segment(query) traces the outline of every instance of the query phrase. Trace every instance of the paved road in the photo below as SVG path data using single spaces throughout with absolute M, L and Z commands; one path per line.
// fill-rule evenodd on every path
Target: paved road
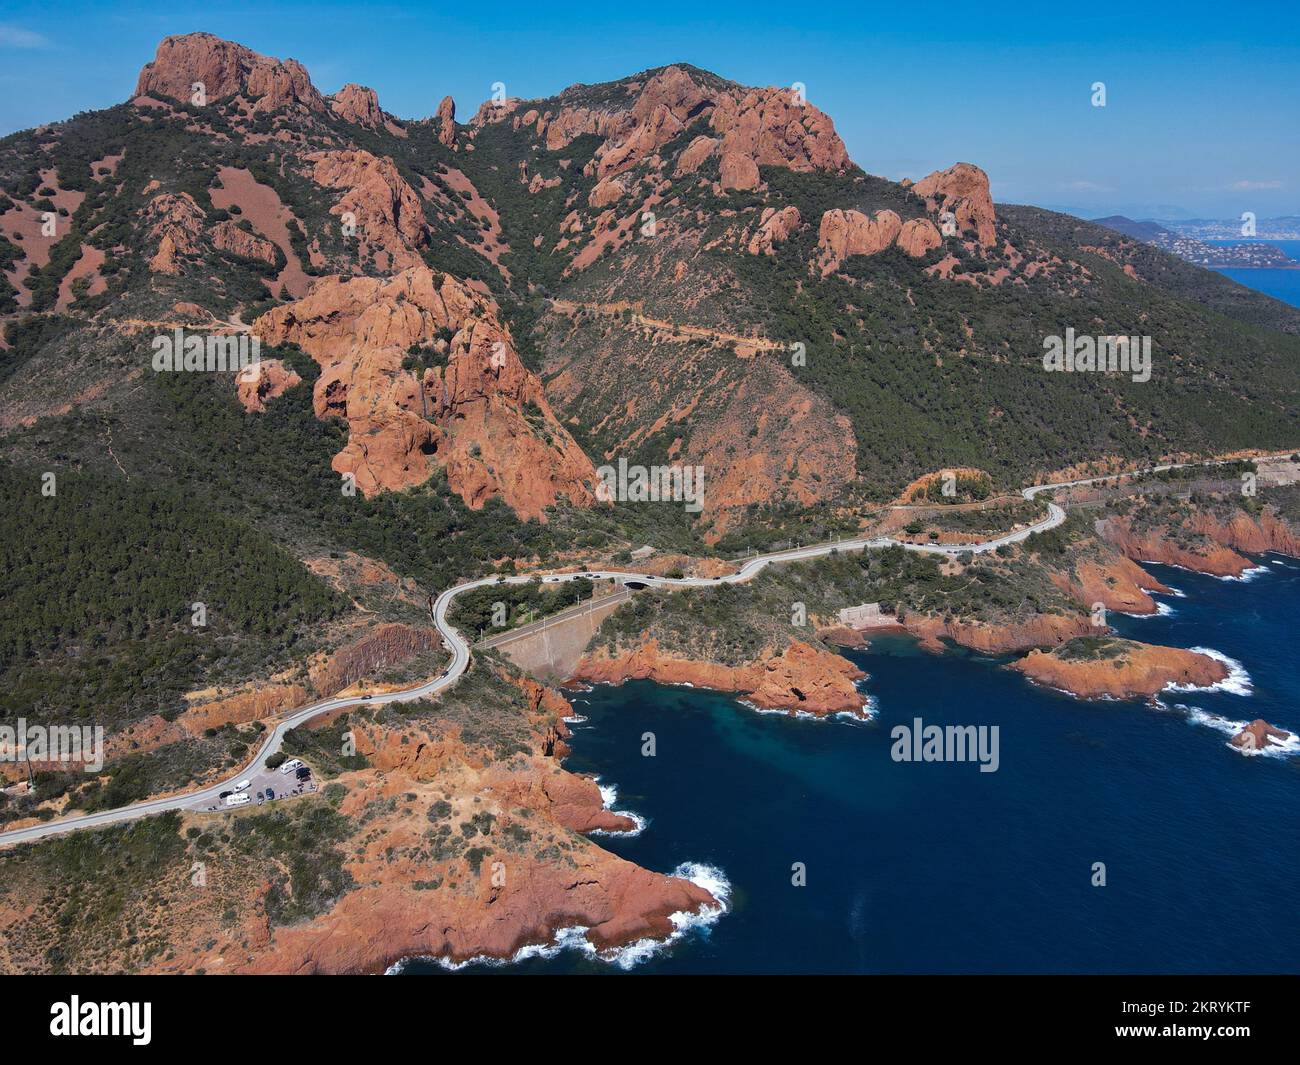
M 753 557 L 735 573 L 718 578 L 687 577 L 669 578 L 618 570 L 597 569 L 574 573 L 489 576 L 455 585 L 441 593 L 430 610 L 434 623 L 452 653 L 452 660 L 443 675 L 413 688 L 365 697 L 334 697 L 311 704 L 288 714 L 268 733 L 253 760 L 226 781 L 200 789 L 96 813 L 48 821 L 35 826 L 0 833 L 0 846 L 31 841 L 83 828 L 101 827 L 219 799 L 219 793 L 238 781 L 265 768 L 266 759 L 280 749 L 285 733 L 322 713 L 351 706 L 413 701 L 431 696 L 454 684 L 470 665 L 470 645 L 447 620 L 448 609 L 455 597 L 469 590 L 499 583 L 523 584 L 543 576 L 566 582 L 584 577 L 638 582 L 650 587 L 701 587 L 748 582 L 769 565 L 809 559 L 834 553 L 886 547 L 896 543 L 910 551 L 955 556 L 966 552 L 985 553 L 1060 525 L 1066 518 L 1065 510 L 1050 500 L 1046 519 L 991 541 L 966 545 L 912 544 L 881 537 L 824 543 Z M 1031 486 L 1020 493 L 1029 500 L 1043 492 L 1111 480 L 1113 475 Z M 1152 473 L 1193 466 L 1225 465 L 1231 459 L 1211 462 L 1159 465 L 1136 473 Z M 1292 452 L 1260 458 L 1283 458 Z

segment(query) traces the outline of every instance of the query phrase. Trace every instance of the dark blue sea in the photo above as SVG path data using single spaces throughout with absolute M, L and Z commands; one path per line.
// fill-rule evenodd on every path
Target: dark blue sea
M 692 874 L 726 886 L 727 910 L 710 925 L 686 928 L 669 947 L 602 961 L 572 948 L 502 966 L 470 965 L 463 971 L 701 973 L 1222 973 L 1300 971 L 1300 853 L 1295 830 L 1300 801 L 1300 756 L 1246 756 L 1226 746 L 1233 727 L 1256 717 L 1300 731 L 1300 662 L 1294 642 L 1300 617 L 1300 561 L 1268 555 L 1249 581 L 1227 581 L 1155 565 L 1151 570 L 1183 595 L 1159 597 L 1170 614 L 1142 619 L 1111 615 L 1121 634 L 1150 642 L 1214 649 L 1242 666 L 1231 691 L 1165 694 L 1165 710 L 1137 702 L 1083 702 L 1032 685 L 996 660 L 957 651 L 935 657 L 899 636 L 849 656 L 864 669 L 877 716 L 869 723 L 805 720 L 755 712 L 720 694 L 640 682 L 579 693 L 569 769 L 596 774 L 618 791 L 615 806 L 646 818 L 640 835 L 602 839 L 607 848 L 655 871 Z M 926 724 L 999 725 L 1000 767 L 982 774 L 975 764 L 892 761 L 890 729 L 920 716 Z M 655 733 L 657 756 L 640 753 L 646 732 Z M 806 886 L 791 885 L 793 863 L 806 867 Z M 407 972 L 444 972 L 431 962 L 413 962 Z M 1091 884 L 1097 862 L 1105 864 L 1105 887 Z
M 1224 269 L 1217 271 L 1245 286 L 1264 293 L 1294 306 L 1300 306 L 1300 269 Z M 1300 240 L 1243 240 L 1210 241 L 1206 243 L 1218 245 L 1234 245 L 1242 243 L 1266 243 L 1276 245 L 1294 260 L 1300 261 Z

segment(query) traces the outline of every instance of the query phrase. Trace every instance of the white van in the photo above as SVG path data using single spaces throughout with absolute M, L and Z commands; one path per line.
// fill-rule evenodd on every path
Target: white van
M 293 758 L 288 760 L 281 765 L 279 770 L 281 774 L 287 774 L 292 772 L 303 764 L 301 759 Z
M 241 806 L 250 802 L 250 798 L 248 794 L 244 793 L 238 793 L 227 796 L 225 801 L 227 807 Z
M 232 790 L 235 792 L 243 792 L 249 789 L 251 785 L 251 779 L 245 779 L 235 784 Z

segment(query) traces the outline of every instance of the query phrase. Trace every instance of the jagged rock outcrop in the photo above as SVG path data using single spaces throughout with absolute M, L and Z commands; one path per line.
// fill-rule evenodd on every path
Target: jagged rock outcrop
M 183 256 L 196 255 L 200 250 L 199 236 L 205 221 L 205 215 L 188 194 L 161 193 L 153 197 L 146 208 L 145 217 L 150 238 L 158 242 L 157 250 L 148 263 L 152 272 L 174 275 L 181 273 Z
M 442 646 L 442 637 L 431 627 L 416 627 L 399 623 L 390 623 L 378 627 L 372 632 L 337 651 L 311 673 L 311 681 L 317 692 L 324 696 L 337 694 L 363 678 L 372 676 L 381 670 L 407 661 L 418 654 Z
M 437 128 L 437 138 L 446 148 L 456 149 L 455 101 L 448 95 L 441 100 L 435 116 L 435 121 Z
M 553 414 L 538 378 L 524 367 L 494 302 L 453 277 L 420 265 L 386 278 L 329 279 L 318 283 L 305 299 L 269 311 L 254 323 L 253 331 L 268 343 L 294 342 L 323 366 L 313 395 L 318 417 L 340 416 L 349 423 L 349 444 L 332 460 L 334 470 L 355 475 L 357 486 L 367 495 L 421 483 L 432 473 L 432 461 L 445 465 L 450 486 L 475 510 L 497 495 L 523 516 L 539 517 L 563 495 L 576 506 L 593 505 L 594 468 Z M 411 346 L 422 345 L 437 364 L 425 368 L 422 374 L 401 368 Z
M 938 228 L 929 219 L 921 218 L 902 222 L 896 213 L 888 209 L 877 211 L 873 218 L 853 209 L 845 210 L 836 208 L 824 213 L 819 229 L 819 254 L 817 262 L 823 275 L 833 272 L 849 257 L 857 255 L 874 255 L 893 245 L 914 257 L 920 257 L 941 244 L 943 239 Z
M 1271 725 L 1263 719 L 1255 719 L 1229 740 L 1233 746 L 1246 751 L 1260 751 L 1272 746 L 1282 746 L 1292 738 L 1292 734 Z
M 934 172 L 914 185 L 913 192 L 927 200 L 927 206 L 931 212 L 948 210 L 953 213 L 959 233 L 973 233 L 981 246 L 988 248 L 996 244 L 995 213 L 990 193 L 987 174 L 980 168 L 968 163 L 959 163 L 946 170 Z
M 1184 546 L 1168 535 L 1164 527 L 1136 531 L 1130 519 L 1120 516 L 1111 516 L 1099 524 L 1098 531 L 1102 538 L 1130 558 L 1138 562 L 1159 562 L 1214 575 L 1236 577 L 1255 566 L 1252 561 L 1212 537 L 1203 542 Z M 1215 527 L 1224 532 L 1211 518 L 1205 528 Z
M 719 164 L 720 184 L 723 189 L 746 190 L 757 188 L 760 180 L 758 166 L 751 157 L 737 152 L 724 152 Z
M 1050 652 L 1035 651 L 1010 666 L 1037 682 L 1088 699 L 1103 698 L 1124 699 L 1153 696 L 1172 685 L 1187 687 L 1208 688 L 1226 679 L 1230 672 L 1225 664 L 1204 654 L 1179 648 L 1151 645 L 1104 637 L 1100 650 L 1080 649 L 1072 642 Z
M 355 221 L 357 239 L 366 253 L 373 256 L 381 272 L 406 268 L 423 262 L 417 250 L 428 242 L 428 228 L 420 197 L 402 177 L 391 159 L 378 157 L 364 150 L 313 152 L 304 158 L 313 165 L 312 178 L 326 188 L 345 190 L 342 198 L 330 211 L 341 219 L 350 214 Z
M 168 97 L 186 102 L 190 101 L 196 83 L 201 83 L 208 101 L 235 95 L 244 96 L 255 114 L 293 107 L 319 113 L 325 110 L 325 102 L 313 85 L 305 68 L 295 60 L 281 60 L 261 55 L 241 45 L 203 32 L 165 37 L 158 47 L 155 58 L 141 69 L 135 96 Z
M 907 254 L 916 258 L 922 257 L 929 251 L 940 246 L 943 239 L 939 229 L 928 219 L 911 219 L 903 223 L 896 240 L 896 245 Z
M 903 621 L 904 628 L 918 638 L 922 647 L 937 652 L 944 651 L 944 640 L 949 640 L 958 645 L 985 654 L 994 655 L 1042 647 L 1053 647 L 1074 637 L 1096 633 L 1088 615 L 1040 614 L 1025 620 L 1011 620 L 998 624 L 981 621 L 971 621 L 907 613 Z
M 794 639 L 780 654 L 771 652 L 741 667 L 685 658 L 663 651 L 653 637 L 636 646 L 614 652 L 602 647 L 584 656 L 575 671 L 575 679 L 592 682 L 619 683 L 629 679 L 650 679 L 665 684 L 683 684 L 735 693 L 759 708 L 825 716 L 837 713 L 862 714 L 865 699 L 854 683 L 866 676 L 843 657 Z
M 604 180 L 597 183 L 592 189 L 588 196 L 588 205 L 595 210 L 600 210 L 615 203 L 625 195 L 625 189 L 617 180 Z
M 1153 592 L 1169 593 L 1170 589 L 1124 555 L 1108 552 L 1105 558 L 1080 560 L 1069 573 L 1056 572 L 1050 575 L 1054 583 L 1088 610 L 1098 602 L 1106 608 L 1132 614 L 1147 615 L 1156 613 L 1157 605 L 1148 593 Z
M 692 123 L 705 115 L 714 137 L 697 137 L 679 154 L 674 166 L 678 173 L 691 173 L 715 152 L 722 158 L 723 188 L 747 189 L 757 186 L 759 165 L 782 166 L 801 171 L 845 169 L 849 164 L 848 154 L 828 117 L 812 105 L 800 100 L 792 90 L 779 88 L 750 89 L 731 83 L 713 84 L 694 71 L 672 65 L 656 71 L 643 82 L 629 83 L 627 97 L 593 105 L 575 102 L 537 116 L 533 127 L 543 132 L 545 145 L 551 151 L 560 150 L 584 132 L 604 138 L 587 170 L 601 179 L 615 176 L 651 158 Z M 504 115 L 486 115 L 484 120 L 497 120 Z
M 899 235 L 902 224 L 898 215 L 890 210 L 877 211 L 871 218 L 855 210 L 831 209 L 823 214 L 819 228 L 819 263 L 823 275 L 832 272 L 848 257 L 856 255 L 874 255 L 889 247 Z
M 792 205 L 779 210 L 769 207 L 762 211 L 759 223 L 749 241 L 747 248 L 748 254 L 772 254 L 774 246 L 787 240 L 799 227 L 801 220 L 798 209 Z
M 379 104 L 377 93 L 371 88 L 353 83 L 348 83 L 329 99 L 329 105 L 332 111 L 347 121 L 371 129 L 380 129 L 385 125 L 386 117 Z
M 301 377 L 279 359 L 260 360 L 236 375 L 238 400 L 246 410 L 252 412 L 264 412 L 267 400 L 274 399 L 301 382 Z
M 237 255 L 273 265 L 278 261 L 277 248 L 274 243 L 242 228 L 236 223 L 230 220 L 225 220 L 214 226 L 211 231 L 211 242 L 215 248 Z

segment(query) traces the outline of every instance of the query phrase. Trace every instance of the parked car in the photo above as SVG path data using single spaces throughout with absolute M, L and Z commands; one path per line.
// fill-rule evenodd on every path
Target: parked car
M 235 792 L 243 792 L 248 790 L 251 786 L 251 779 L 245 779 L 235 784 L 232 790 Z
M 275 799 L 275 794 L 274 790 L 268 787 L 266 790 L 266 797 L 268 801 Z
M 250 798 L 248 794 L 244 793 L 236 793 L 228 796 L 225 801 L 227 807 L 241 806 L 250 802 Z
M 303 765 L 302 760 L 295 758 L 290 758 L 281 765 L 279 770 L 281 774 L 287 774 L 297 769 Z
M 310 768 L 306 766 L 302 766 L 295 771 L 296 778 L 301 781 L 308 779 L 311 774 Z

